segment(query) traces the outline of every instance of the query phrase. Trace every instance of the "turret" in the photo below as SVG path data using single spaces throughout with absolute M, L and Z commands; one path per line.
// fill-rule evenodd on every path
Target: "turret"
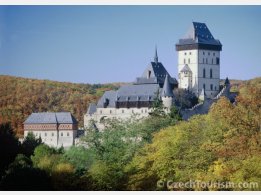
M 164 106 L 167 110 L 167 112 L 169 112 L 171 107 L 173 103 L 174 95 L 169 82 L 169 76 L 167 75 L 166 74 L 164 84 L 162 89 L 161 96 L 162 101 Z

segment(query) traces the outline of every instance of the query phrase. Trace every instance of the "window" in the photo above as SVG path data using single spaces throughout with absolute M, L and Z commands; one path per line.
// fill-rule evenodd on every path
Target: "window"
M 213 53 L 213 56 L 215 56 L 215 53 Z
M 112 110 L 110 110 L 110 114 L 112 114 Z
M 205 84 L 203 84 L 203 87 L 205 91 Z
M 134 110 L 132 110 L 132 113 L 134 113 Z
M 203 52 L 203 55 L 205 55 L 205 52 Z
M 208 64 L 208 58 L 206 58 L 206 64 Z
M 124 110 L 122 110 L 122 113 L 124 113 Z
M 210 87 L 211 90 L 213 90 L 213 84 L 211 84 Z
M 217 56 L 216 60 L 216 64 L 219 64 L 220 62 L 219 58 Z
M 189 52 L 189 55 L 191 55 L 191 52 Z
M 100 110 L 100 114 L 102 114 L 102 110 Z
M 203 65 L 205 63 L 205 59 L 203 57 Z
M 184 64 L 186 64 L 186 59 L 184 59 Z
M 52 133 L 52 136 L 54 136 L 54 133 Z
M 205 67 L 203 70 L 203 77 L 204 79 L 206 75 L 205 74 Z
M 61 136 L 63 136 L 63 133 L 61 131 Z
M 183 54 L 186 55 L 186 52 Z
M 212 78 L 212 69 L 210 69 L 210 78 Z
M 190 65 L 190 59 L 189 57 L 188 62 Z
M 45 133 L 45 138 L 47 135 L 47 133 Z
M 216 86 L 214 87 L 215 89 L 216 92 Z
M 69 136 L 69 132 L 67 132 L 67 136 Z
M 147 77 L 150 78 L 151 76 L 151 72 L 152 71 L 148 70 L 148 74 Z
M 208 52 L 208 55 L 210 55 L 210 52 Z
M 213 57 L 212 59 L 212 65 L 213 63 Z

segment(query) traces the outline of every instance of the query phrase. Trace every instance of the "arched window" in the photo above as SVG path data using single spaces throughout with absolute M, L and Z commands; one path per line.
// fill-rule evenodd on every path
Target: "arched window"
M 205 89 L 205 82 L 203 85 L 204 91 Z
M 211 90 L 213 90 L 213 84 L 211 84 L 210 87 Z
M 210 78 L 212 78 L 212 69 L 210 69 Z
M 203 72 L 203 78 L 205 78 L 206 77 L 205 72 L 206 72 L 204 67 Z
M 205 59 L 203 57 L 203 65 L 205 63 Z

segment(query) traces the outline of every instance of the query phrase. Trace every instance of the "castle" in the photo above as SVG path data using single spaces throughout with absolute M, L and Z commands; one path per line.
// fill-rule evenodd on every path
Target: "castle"
M 110 118 L 127 119 L 135 114 L 139 117 L 147 117 L 151 111 L 153 102 L 156 98 L 160 98 L 162 101 L 166 112 L 169 112 L 171 107 L 175 103 L 175 98 L 173 92 L 174 88 L 180 88 L 193 92 L 200 100 L 211 99 L 209 98 L 215 99 L 215 97 L 220 96 L 220 53 L 222 46 L 219 40 L 215 39 L 207 27 L 204 23 L 193 22 L 191 27 L 185 37 L 179 40 L 176 46 L 176 50 L 178 53 L 178 81 L 170 75 L 163 65 L 158 59 L 157 48 L 155 51 L 154 62 L 150 62 L 140 78 L 139 76 L 132 85 L 122 86 L 116 91 L 106 91 L 96 104 L 90 104 L 86 114 L 84 116 L 84 126 L 87 127 L 91 124 L 91 121 L 95 121 L 95 125 L 99 128 L 102 128 L 102 120 Z M 185 112 L 190 112 L 184 110 L 184 115 L 188 116 L 191 114 Z M 155 96 L 159 93 L 159 97 Z

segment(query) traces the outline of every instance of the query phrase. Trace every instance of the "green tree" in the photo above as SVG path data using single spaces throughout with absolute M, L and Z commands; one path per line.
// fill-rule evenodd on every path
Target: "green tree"
M 3 174 L 4 174 L 4 170 L 7 169 L 9 164 L 14 161 L 14 160 L 16 156 L 20 151 L 20 144 L 18 140 L 14 135 L 13 131 L 10 124 L 9 123 L 7 124 L 0 124 L 0 154 L 1 158 L 0 163 L 0 179 Z
M 29 156 L 33 155 L 35 148 L 41 144 L 42 142 L 41 138 L 36 138 L 33 133 L 30 132 L 25 138 L 21 145 L 23 154 L 27 156 L 27 157 L 31 157 Z

